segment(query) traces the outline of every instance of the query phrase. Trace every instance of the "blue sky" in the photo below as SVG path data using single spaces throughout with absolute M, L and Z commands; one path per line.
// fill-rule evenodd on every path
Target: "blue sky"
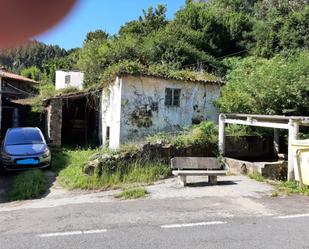
M 115 34 L 124 23 L 137 18 L 142 14 L 142 10 L 146 9 L 150 6 L 155 6 L 160 3 L 167 5 L 168 10 L 167 15 L 168 19 L 171 19 L 179 8 L 184 5 L 185 0 L 80 0 L 75 7 L 63 21 L 49 31 L 35 38 L 36 39 L 48 44 L 57 44 L 66 49 L 77 47 L 81 47 L 87 32 L 96 30 L 97 29 L 101 29 L 106 31 L 111 34 Z

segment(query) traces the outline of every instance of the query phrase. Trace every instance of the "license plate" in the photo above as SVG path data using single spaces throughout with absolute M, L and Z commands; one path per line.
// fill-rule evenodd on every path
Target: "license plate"
M 23 160 L 18 160 L 17 163 L 19 165 L 34 165 L 38 164 L 38 160 L 34 159 L 21 159 Z

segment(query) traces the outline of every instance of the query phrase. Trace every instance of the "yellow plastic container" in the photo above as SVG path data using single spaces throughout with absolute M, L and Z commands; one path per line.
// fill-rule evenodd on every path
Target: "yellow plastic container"
M 307 140 L 296 140 L 292 143 L 293 159 L 293 163 L 295 179 L 296 181 L 300 181 L 299 173 L 299 169 L 300 167 L 302 180 L 304 185 L 309 185 L 309 139 L 305 139 Z M 297 156 L 297 152 L 299 156 L 299 167 L 298 165 Z

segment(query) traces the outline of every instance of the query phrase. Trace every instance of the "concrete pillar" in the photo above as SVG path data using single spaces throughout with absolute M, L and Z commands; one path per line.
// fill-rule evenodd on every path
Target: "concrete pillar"
M 178 180 L 179 184 L 181 187 L 185 187 L 187 183 L 186 178 L 186 176 L 184 175 L 178 175 Z
M 217 176 L 215 175 L 211 176 L 208 176 L 208 180 L 210 185 L 216 185 L 217 183 Z
M 274 129 L 274 133 L 273 146 L 273 152 L 274 156 L 277 156 L 278 155 L 280 150 L 279 143 L 279 131 L 278 129 Z
M 225 118 L 224 114 L 220 114 L 219 117 L 219 127 L 218 142 L 218 146 L 220 155 L 224 156 L 225 152 Z
M 293 141 L 297 139 L 298 137 L 299 128 L 299 124 L 298 124 L 292 120 L 289 121 L 289 125 L 288 140 L 288 173 L 287 178 L 289 181 L 295 179 L 294 172 L 294 163 L 292 149 L 292 145 Z

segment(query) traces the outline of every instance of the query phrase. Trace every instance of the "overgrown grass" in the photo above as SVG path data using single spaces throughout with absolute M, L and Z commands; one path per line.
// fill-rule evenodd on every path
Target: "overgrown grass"
M 296 181 L 283 181 L 271 180 L 264 177 L 261 174 L 257 173 L 251 173 L 247 175 L 250 178 L 260 182 L 265 182 L 274 186 L 276 190 L 272 192 L 272 197 L 276 197 L 280 194 L 290 195 L 291 194 L 300 194 L 304 195 L 309 196 L 309 186 L 306 186 L 300 187 L 298 182 Z
M 47 180 L 45 176 L 41 170 L 35 169 L 33 170 L 25 171 L 18 174 L 13 180 L 12 184 L 8 193 L 8 199 L 11 201 L 20 200 L 31 199 L 40 197 L 43 193 L 47 191 Z
M 148 193 L 146 189 L 141 187 L 140 188 L 124 189 L 120 194 L 116 195 L 116 198 L 129 199 L 136 199 L 145 197 Z
M 279 182 L 277 185 L 278 191 L 285 194 L 289 195 L 290 194 L 300 194 L 304 195 L 309 196 L 309 187 L 307 186 L 299 187 L 299 186 L 298 182 L 294 181 L 288 181 L 284 182 Z
M 174 133 L 159 133 L 155 135 L 149 136 L 147 138 L 147 142 L 154 143 L 158 141 L 162 141 L 168 144 L 178 147 L 187 147 L 191 145 L 206 144 L 211 144 L 216 145 L 218 140 L 217 135 L 217 126 L 212 122 L 202 122 L 201 124 L 190 127 L 184 128 L 176 134 Z
M 83 169 L 84 165 L 88 162 L 90 156 L 99 150 L 88 149 L 84 150 L 78 149 L 80 150 L 65 150 L 54 155 L 53 166 L 54 170 L 59 173 L 58 180 L 61 185 L 71 190 L 73 189 L 102 190 L 113 188 L 118 188 L 132 184 L 141 183 L 150 184 L 159 179 L 166 178 L 170 173 L 170 169 L 168 165 L 160 162 L 155 162 L 138 160 L 128 165 L 124 163 L 117 166 L 117 169 L 111 172 L 107 171 L 103 171 L 101 175 L 95 174 L 91 176 L 84 174 Z
M 254 173 L 249 173 L 248 176 L 249 178 L 255 180 L 259 182 L 265 182 L 266 180 L 267 179 L 260 174 L 256 172 L 252 172 Z
M 112 155 L 122 155 L 128 153 L 132 154 L 138 152 L 140 150 L 140 146 L 138 144 L 131 142 L 133 143 L 129 143 L 121 144 L 119 148 L 117 149 L 112 149 L 104 148 L 100 149 L 101 154 L 102 153 L 106 153 Z

